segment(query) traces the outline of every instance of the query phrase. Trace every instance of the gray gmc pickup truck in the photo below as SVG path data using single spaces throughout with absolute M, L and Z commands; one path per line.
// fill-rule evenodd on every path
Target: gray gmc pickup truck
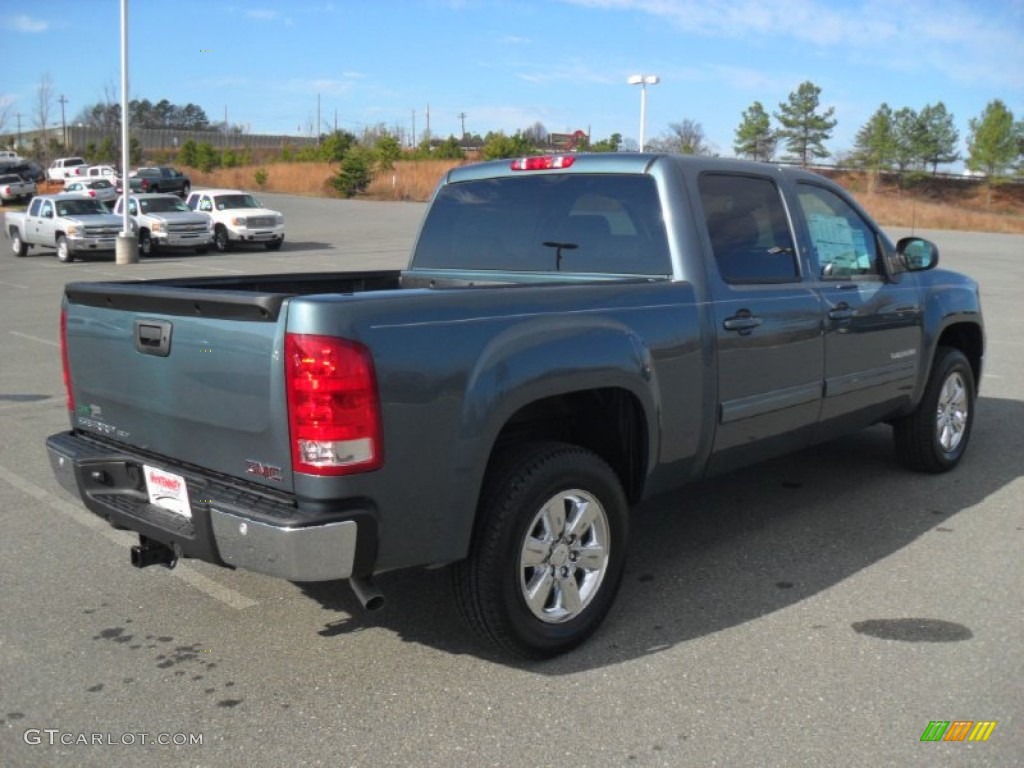
M 383 603 L 372 576 L 393 569 L 451 564 L 456 599 L 470 626 L 508 652 L 538 659 L 576 647 L 595 630 L 613 603 L 626 559 L 631 504 L 686 483 L 882 422 L 893 425 L 896 455 L 911 469 L 939 473 L 956 467 L 968 446 L 983 358 L 984 333 L 977 285 L 967 277 L 937 268 L 937 246 L 915 237 L 893 244 L 841 187 L 807 171 L 746 162 L 647 154 L 537 156 L 461 167 L 448 173 L 434 195 L 406 270 L 67 284 L 60 326 L 71 429 L 47 439 L 56 478 L 96 514 L 141 536 L 131 561 L 139 567 L 190 557 L 298 581 L 347 579 L 368 609 Z

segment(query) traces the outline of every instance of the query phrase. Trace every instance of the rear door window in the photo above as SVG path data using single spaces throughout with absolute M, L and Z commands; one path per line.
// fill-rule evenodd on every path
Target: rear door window
M 701 175 L 698 181 L 708 234 L 719 275 L 728 283 L 771 283 L 800 281 L 800 276 L 796 252 L 788 218 L 778 188 L 769 178 L 730 174 L 706 173 Z
M 443 186 L 439 191 L 421 232 L 413 262 L 417 268 L 653 275 L 662 276 L 672 274 L 660 199 L 653 178 L 642 175 L 569 174 L 542 174 L 469 181 Z

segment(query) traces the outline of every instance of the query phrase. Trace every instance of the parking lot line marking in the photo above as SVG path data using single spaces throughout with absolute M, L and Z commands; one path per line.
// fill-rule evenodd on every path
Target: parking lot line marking
M 60 347 L 59 343 L 28 334 L 17 331 L 9 331 L 10 334 L 19 337 L 45 344 L 54 347 Z
M 64 500 L 0 465 L 0 478 L 24 493 L 74 521 L 98 533 L 107 539 L 127 549 L 135 543 L 134 536 L 124 531 L 119 531 L 111 527 L 99 517 Z M 257 602 L 230 588 L 224 586 L 195 570 L 187 564 L 181 563 L 169 573 L 210 597 L 238 610 L 242 610 L 255 606 Z
M 0 285 L 5 285 L 24 290 L 28 290 L 28 287 L 23 285 L 9 282 L 5 281 L 0 281 Z

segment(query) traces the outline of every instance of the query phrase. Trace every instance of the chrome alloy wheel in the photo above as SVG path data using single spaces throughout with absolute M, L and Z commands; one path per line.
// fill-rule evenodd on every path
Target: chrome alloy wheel
M 970 406 L 967 387 L 962 375 L 958 372 L 954 372 L 944 381 L 939 397 L 936 418 L 936 434 L 942 450 L 948 453 L 953 452 L 959 445 L 964 436 L 968 421 L 968 410 Z
M 559 623 L 571 620 L 583 611 L 598 592 L 609 565 L 610 528 L 607 514 L 598 500 L 586 491 L 574 489 L 560 492 L 548 500 L 540 509 L 529 526 L 520 554 L 520 580 L 521 594 L 533 615 L 547 623 Z

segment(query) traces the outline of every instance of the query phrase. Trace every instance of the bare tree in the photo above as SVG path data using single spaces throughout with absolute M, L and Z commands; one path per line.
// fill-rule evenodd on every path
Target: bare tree
M 36 126 L 40 131 L 45 131 L 49 123 L 49 118 L 53 103 L 53 96 L 54 90 L 53 79 L 49 73 L 45 73 L 41 78 L 37 90 L 37 100 L 34 113 Z
M 679 122 L 669 123 L 669 130 L 650 144 L 658 151 L 689 155 L 711 155 L 711 150 L 707 143 L 702 125 L 698 122 L 690 119 L 685 119 Z
M 549 138 L 549 133 L 545 126 L 540 121 L 536 121 L 530 126 L 523 130 L 522 133 L 529 141 L 535 145 L 541 145 L 546 144 Z

